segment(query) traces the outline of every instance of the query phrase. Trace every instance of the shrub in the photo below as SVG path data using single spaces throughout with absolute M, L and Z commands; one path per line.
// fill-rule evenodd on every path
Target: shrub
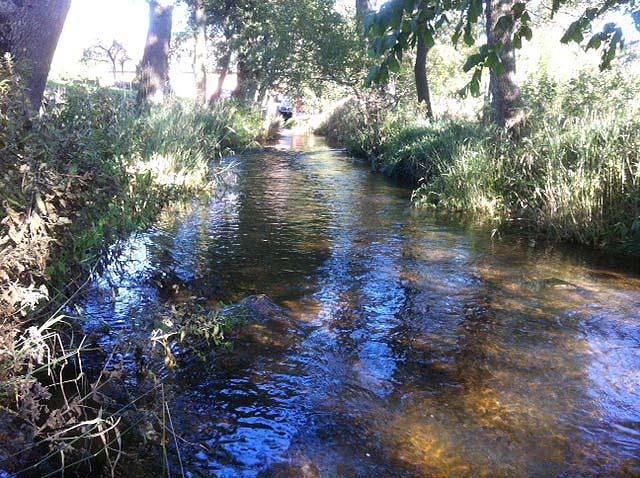
M 368 157 L 375 169 L 387 175 L 408 180 L 419 187 L 413 195 L 417 205 L 467 212 L 489 220 L 499 226 L 517 226 L 556 240 L 570 241 L 597 247 L 619 247 L 640 253 L 640 124 L 637 119 L 640 106 L 640 80 L 621 71 L 604 73 L 581 73 L 576 79 L 562 83 L 543 75 L 523 86 L 524 96 L 530 107 L 525 136 L 518 140 L 501 131 L 478 122 L 458 121 L 423 122 L 418 112 L 401 108 L 394 113 L 376 114 L 366 122 L 353 100 L 336 109 L 328 118 L 320 132 L 347 148 L 351 153 Z M 376 129 L 366 125 L 377 124 Z
M 101 374 L 97 382 L 88 383 L 79 366 L 82 348 L 75 340 L 77 325 L 64 319 L 58 306 L 96 264 L 102 250 L 114 237 L 149 224 L 167 201 L 184 191 L 207 190 L 216 159 L 234 149 L 254 145 L 259 137 L 259 116 L 232 103 L 222 103 L 210 111 L 178 103 L 137 112 L 132 97 L 125 91 L 106 90 L 84 82 L 60 87 L 40 118 L 29 118 L 22 86 L 9 58 L 0 64 L 0 293 L 0 425 L 6 430 L 21 429 L 18 438 L 0 447 L 1 467 L 18 471 L 39 455 L 47 455 L 38 466 L 45 466 L 49 458 L 85 463 L 96 456 L 96 440 L 103 459 L 109 462 L 109 446 L 120 445 L 118 419 L 105 414 L 96 394 L 108 374 Z

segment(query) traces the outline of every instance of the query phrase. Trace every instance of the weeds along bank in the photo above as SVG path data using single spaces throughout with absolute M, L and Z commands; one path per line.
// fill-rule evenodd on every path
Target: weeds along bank
M 529 110 L 527 123 L 517 138 L 478 121 L 448 120 L 429 123 L 419 119 L 419 113 L 400 107 L 392 112 L 377 112 L 379 119 L 372 115 L 365 121 L 361 108 L 352 101 L 335 110 L 318 132 L 358 156 L 368 158 L 375 169 L 389 176 L 410 180 L 417 188 L 413 196 L 416 205 L 469 213 L 502 227 L 515 227 L 553 239 L 584 244 L 595 247 L 617 249 L 640 254 L 640 133 L 639 106 L 640 82 L 620 71 L 596 74 L 582 74 L 572 81 L 561 83 L 542 76 L 525 84 L 523 91 Z
M 211 110 L 203 110 L 178 103 L 151 109 L 138 114 L 132 97 L 125 93 L 83 85 L 71 85 L 51 100 L 43 117 L 33 120 L 25 116 L 19 84 L 5 70 L 0 92 L 4 107 L 0 140 L 2 168 L 0 188 L 3 197 L 0 263 L 2 286 L 0 300 L 4 310 L 27 312 L 39 301 L 60 290 L 68 280 L 98 258 L 104 240 L 148 224 L 167 201 L 178 195 L 206 189 L 213 178 L 213 160 L 236 149 L 256 145 L 259 138 L 260 117 L 231 104 L 222 104 Z M 51 284 L 52 290 L 44 291 Z
M 30 475 L 45 476 L 47 468 L 37 461 L 45 455 L 57 465 L 79 459 L 85 463 L 99 455 L 107 462 L 110 439 L 120 440 L 119 418 L 107 414 L 96 400 L 96 382 L 89 383 L 78 359 L 84 344 L 74 320 L 62 314 L 65 300 L 85 281 L 107 244 L 124 233 L 147 226 L 168 202 L 180 196 L 206 190 L 215 173 L 212 160 L 231 151 L 258 144 L 261 117 L 228 102 L 206 110 L 178 103 L 137 112 L 132 94 L 76 83 L 56 88 L 40 118 L 32 119 L 26 112 L 22 86 L 9 61 L 4 61 L 0 68 L 0 458 L 0 470 L 15 472 L 37 463 Z

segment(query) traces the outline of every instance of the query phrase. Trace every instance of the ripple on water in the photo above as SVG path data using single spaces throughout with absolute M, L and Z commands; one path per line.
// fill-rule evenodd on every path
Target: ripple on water
M 239 477 L 276 476 L 398 476 L 425 477 L 640 476 L 640 280 L 628 272 L 591 267 L 586 254 L 534 249 L 509 240 L 491 242 L 487 236 L 410 211 L 407 192 L 332 151 L 295 154 L 286 150 L 250 155 L 237 161 L 214 199 L 167 212 L 151 232 L 134 236 L 113 252 L 124 260 L 106 268 L 84 299 L 90 330 L 125 331 L 143 327 L 164 299 L 157 279 L 159 270 L 189 292 L 204 296 L 218 289 L 224 300 L 236 300 L 253 293 L 265 293 L 289 310 L 301 329 L 256 323 L 232 353 L 219 357 L 215 363 L 177 373 L 172 409 L 187 441 L 198 445 L 183 449 L 189 470 L 202 476 Z

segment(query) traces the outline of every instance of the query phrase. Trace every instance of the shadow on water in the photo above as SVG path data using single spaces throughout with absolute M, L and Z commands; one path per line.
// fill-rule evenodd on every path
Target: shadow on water
M 640 476 L 640 279 L 631 273 L 607 267 L 581 252 L 569 254 L 549 248 L 531 248 L 511 240 L 491 241 L 487 233 L 475 233 L 411 210 L 408 190 L 390 183 L 318 142 L 287 136 L 278 148 L 236 159 L 215 199 L 168 211 L 153 230 L 131 237 L 124 245 L 120 265 L 109 267 L 88 293 L 84 306 L 90 319 L 89 330 L 108 325 L 111 335 L 142 326 L 163 299 L 162 282 L 173 278 L 202 296 L 229 301 L 262 292 L 287 309 L 301 327 L 297 333 L 279 332 L 269 347 L 240 346 L 218 362 L 177 374 L 178 391 L 172 405 L 185 443 L 185 466 L 193 476 L 248 477 L 328 476 L 507 477 Z

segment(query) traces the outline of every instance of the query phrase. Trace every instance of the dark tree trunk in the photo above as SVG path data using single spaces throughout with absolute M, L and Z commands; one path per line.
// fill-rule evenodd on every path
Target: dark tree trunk
M 239 54 L 237 65 L 237 86 L 233 93 L 234 97 L 242 101 L 248 101 L 255 92 L 254 83 L 251 79 L 251 76 L 249 71 L 243 54 Z
M 24 74 L 27 79 L 26 83 L 28 99 L 33 110 L 38 111 L 42 102 L 43 95 L 53 57 L 67 14 L 71 0 L 0 0 L 0 54 L 11 53 L 20 72 Z
M 216 101 L 221 97 L 223 85 L 229 70 L 229 68 L 231 57 L 231 52 L 227 51 L 220 60 L 219 65 L 219 75 L 217 83 L 216 89 L 211 97 L 210 102 Z
M 197 100 L 200 105 L 205 105 L 207 100 L 207 74 L 206 70 L 207 56 L 207 45 L 206 28 L 207 22 L 206 13 L 203 0 L 196 0 L 195 9 L 196 42 L 195 49 L 195 75 Z
M 414 69 L 415 79 L 418 103 L 424 103 L 426 107 L 426 114 L 428 119 L 433 120 L 434 117 L 430 95 L 427 73 L 427 67 L 426 63 L 429 50 L 423 36 L 418 35 L 416 58 Z
M 489 46 L 496 49 L 504 70 L 499 73 L 493 70 L 490 72 L 491 110 L 489 116 L 494 122 L 503 127 L 510 129 L 519 126 L 524 118 L 520 90 L 515 80 L 516 66 L 515 49 L 512 42 L 514 30 L 514 26 L 500 30 L 496 30 L 496 24 L 501 17 L 511 13 L 514 0 L 487 0 L 486 8 L 487 41 Z
M 372 8 L 370 0 L 356 0 L 356 13 L 357 17 L 359 20 L 363 20 L 366 15 L 369 14 L 372 10 Z
M 149 26 L 146 44 L 140 68 L 138 103 L 149 101 L 155 103 L 162 103 L 170 90 L 169 79 L 169 64 L 168 59 L 172 27 L 172 16 L 175 0 L 149 0 Z

